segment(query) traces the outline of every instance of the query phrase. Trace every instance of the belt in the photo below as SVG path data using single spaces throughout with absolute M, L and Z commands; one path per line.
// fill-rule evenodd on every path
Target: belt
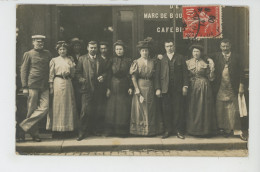
M 70 79 L 72 77 L 70 75 L 65 77 L 64 77 L 61 75 L 56 75 L 54 76 L 59 78 L 66 79 Z
M 151 80 L 153 78 L 144 77 L 140 77 L 140 79 L 147 80 Z

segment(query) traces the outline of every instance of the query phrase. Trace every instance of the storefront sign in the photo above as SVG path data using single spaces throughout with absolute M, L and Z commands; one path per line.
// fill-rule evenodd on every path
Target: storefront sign
M 155 34 L 166 33 L 174 33 L 174 32 L 178 33 L 182 32 L 182 11 L 180 6 L 174 6 L 170 5 L 172 6 L 144 6 L 144 19 L 145 25 L 149 25 L 149 29 L 151 33 Z

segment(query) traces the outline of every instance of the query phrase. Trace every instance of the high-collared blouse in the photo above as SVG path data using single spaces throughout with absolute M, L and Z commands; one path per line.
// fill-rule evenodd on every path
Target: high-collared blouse
M 115 78 L 130 77 L 128 76 L 129 74 L 129 70 L 131 63 L 131 59 L 124 57 L 117 57 L 117 56 L 112 58 L 112 76 L 117 77 Z
M 154 60 L 147 58 L 149 59 L 145 59 L 141 57 L 140 58 L 134 61 L 132 66 L 130 67 L 133 68 L 134 68 L 134 65 L 137 65 L 137 69 L 133 74 L 138 78 L 136 79 L 140 78 L 147 79 L 152 79 L 153 76 L 155 71 Z
M 75 63 L 70 59 L 73 57 L 68 57 L 64 58 L 59 56 L 60 57 L 53 58 L 50 62 L 50 69 L 49 82 L 53 82 L 55 77 L 55 75 L 64 76 L 65 78 L 65 73 L 69 73 L 70 76 L 73 77 L 75 73 Z
M 198 77 L 205 77 L 209 79 L 210 81 L 214 80 L 214 76 L 213 71 L 210 71 L 209 64 L 208 64 L 203 60 L 201 58 L 199 59 L 193 58 L 187 61 L 186 62 L 188 70 L 190 71 L 189 74 L 191 78 Z

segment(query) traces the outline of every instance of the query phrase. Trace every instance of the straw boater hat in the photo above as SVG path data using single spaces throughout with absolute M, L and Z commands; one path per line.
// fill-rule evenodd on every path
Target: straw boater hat
M 42 40 L 46 39 L 46 36 L 42 35 L 32 35 L 32 39 L 35 40 Z

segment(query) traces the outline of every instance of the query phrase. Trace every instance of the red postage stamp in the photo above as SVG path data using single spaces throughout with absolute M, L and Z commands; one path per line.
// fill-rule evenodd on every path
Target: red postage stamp
M 192 39 L 211 38 L 222 38 L 222 15 L 221 6 L 184 6 L 182 7 L 183 19 L 183 38 L 186 39 Z

